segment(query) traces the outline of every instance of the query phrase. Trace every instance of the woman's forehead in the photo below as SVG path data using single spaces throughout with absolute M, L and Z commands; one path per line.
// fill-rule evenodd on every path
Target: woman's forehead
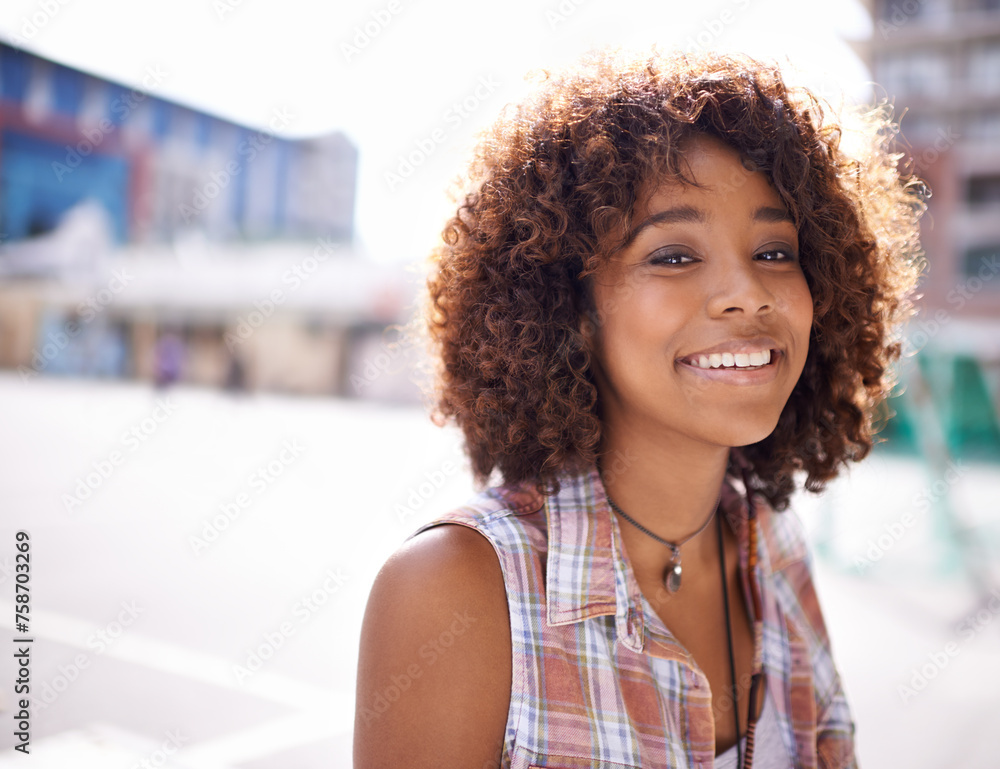
M 639 188 L 631 218 L 635 222 L 669 208 L 692 209 L 733 206 L 737 208 L 766 206 L 772 208 L 784 209 L 781 199 L 767 175 L 759 170 L 735 149 L 712 137 L 697 135 L 686 140 L 678 149 L 679 174 L 666 174 L 650 180 Z

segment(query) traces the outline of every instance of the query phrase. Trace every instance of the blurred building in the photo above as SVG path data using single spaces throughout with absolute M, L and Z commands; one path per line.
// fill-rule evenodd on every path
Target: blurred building
M 26 381 L 41 375 L 135 377 L 166 385 L 179 382 L 221 387 L 403 399 L 415 398 L 416 388 L 383 362 L 394 348 L 383 338 L 385 326 L 404 320 L 415 282 L 397 270 L 361 258 L 352 242 L 358 151 L 343 133 L 293 140 L 295 116 L 277 107 L 259 130 L 157 96 L 170 75 L 151 66 L 130 85 L 121 85 L 0 42 L 0 365 L 18 370 Z
M 952 451 L 960 454 L 967 447 L 986 447 L 995 456 L 1000 450 L 997 415 L 1000 410 L 1000 0 L 864 0 L 873 17 L 873 36 L 854 45 L 870 68 L 875 85 L 874 100 L 890 99 L 901 128 L 899 149 L 908 155 L 912 170 L 927 182 L 932 192 L 921 233 L 929 268 L 921 289 L 920 314 L 908 332 L 913 347 L 921 351 L 918 360 L 936 410 L 944 416 L 946 439 Z
M 152 66 L 138 76 L 138 89 L 100 78 L 0 43 L 0 229 L 10 240 L 51 231 L 64 213 L 88 197 L 100 202 L 110 217 L 116 242 L 164 241 L 185 230 L 200 230 L 213 239 L 322 236 L 345 242 L 351 240 L 358 150 L 340 133 L 314 139 L 292 140 L 281 136 L 295 129 L 294 116 L 278 107 L 259 131 L 156 96 L 170 75 Z
M 931 269 L 924 287 L 924 307 L 930 310 L 944 309 L 961 317 L 1000 318 L 1000 177 L 1000 0 L 867 0 L 875 21 L 872 39 L 856 46 L 869 64 L 876 86 L 875 96 L 887 96 L 894 102 L 906 150 L 918 175 L 927 180 L 933 192 L 922 236 Z

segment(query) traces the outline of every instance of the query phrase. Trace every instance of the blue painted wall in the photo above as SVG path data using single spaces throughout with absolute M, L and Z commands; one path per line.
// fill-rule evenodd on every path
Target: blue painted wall
M 118 242 L 125 242 L 128 234 L 128 164 L 120 157 L 91 153 L 88 157 L 70 156 L 66 146 L 5 129 L 0 135 L 0 229 L 12 239 L 18 239 L 52 229 L 67 210 L 88 197 L 97 199 L 105 208 L 113 224 L 113 232 Z

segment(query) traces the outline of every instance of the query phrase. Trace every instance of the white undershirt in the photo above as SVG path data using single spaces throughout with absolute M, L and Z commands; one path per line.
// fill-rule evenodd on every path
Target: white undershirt
M 792 769 L 792 760 L 782 739 L 773 701 L 769 689 L 765 689 L 764 705 L 756 726 L 755 733 L 753 769 Z M 726 751 L 715 757 L 714 765 L 716 769 L 736 769 L 738 758 L 737 746 L 734 745 Z M 745 749 L 745 735 L 741 741 Z

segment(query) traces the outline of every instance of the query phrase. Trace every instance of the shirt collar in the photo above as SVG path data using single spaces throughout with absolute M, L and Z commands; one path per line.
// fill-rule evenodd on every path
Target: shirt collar
M 637 605 L 638 596 L 631 593 L 621 559 L 615 520 L 611 513 L 606 494 L 596 466 L 579 473 L 560 477 L 560 492 L 545 501 L 549 531 L 546 587 L 549 625 L 569 624 L 596 616 L 621 614 L 627 625 L 630 604 Z

